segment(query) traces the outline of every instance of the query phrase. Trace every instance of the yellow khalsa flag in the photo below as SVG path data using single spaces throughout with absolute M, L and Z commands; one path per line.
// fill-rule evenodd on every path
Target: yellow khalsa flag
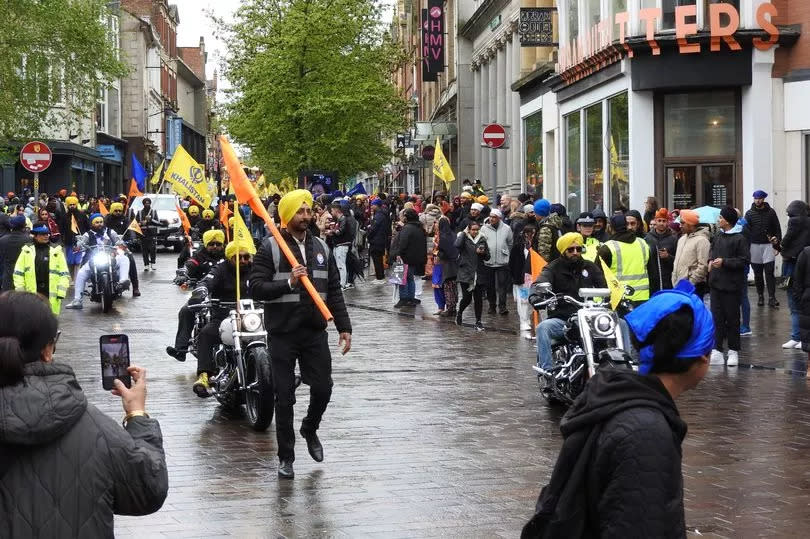
M 256 255 L 256 248 L 252 237 L 249 230 L 244 222 L 240 211 L 235 207 L 233 218 L 233 237 L 231 241 L 236 243 L 244 250 L 252 255 Z
M 624 295 L 625 291 L 623 286 L 603 260 L 600 258 L 601 264 L 606 282 L 610 291 L 610 297 L 611 307 L 614 311 Z
M 190 197 L 204 208 L 210 208 L 212 199 L 212 194 L 202 166 L 193 159 L 180 144 L 176 150 L 173 158 L 164 175 L 164 180 L 172 185 L 175 192 L 182 197 Z
M 165 164 L 165 159 L 164 159 L 156 170 L 151 179 L 150 182 L 153 185 L 157 185 L 160 181 L 161 175 L 163 171 Z
M 132 223 L 128 226 L 127 230 L 131 230 L 140 235 L 143 236 L 143 233 L 141 228 L 136 219 L 133 218 Z
M 433 173 L 441 179 L 443 180 L 448 189 L 451 182 L 455 181 L 455 178 L 451 168 L 444 155 L 437 136 L 436 140 L 433 164 Z

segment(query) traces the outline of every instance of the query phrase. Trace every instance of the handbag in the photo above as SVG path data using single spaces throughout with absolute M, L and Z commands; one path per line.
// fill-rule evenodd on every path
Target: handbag
M 401 259 L 397 259 L 393 267 L 391 276 L 389 279 L 389 283 L 394 284 L 400 286 L 405 286 L 407 282 L 408 269 L 408 265 L 404 263 Z

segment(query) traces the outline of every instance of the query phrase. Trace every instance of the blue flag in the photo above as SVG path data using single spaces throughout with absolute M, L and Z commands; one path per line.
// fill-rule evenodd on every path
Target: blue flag
M 360 194 L 367 195 L 367 193 L 362 182 L 358 182 L 355 186 L 350 189 L 346 194 L 348 196 L 354 196 Z
M 135 181 L 138 188 L 142 193 L 145 192 L 145 182 L 147 175 L 146 171 L 133 153 L 131 154 L 132 160 L 132 176 Z

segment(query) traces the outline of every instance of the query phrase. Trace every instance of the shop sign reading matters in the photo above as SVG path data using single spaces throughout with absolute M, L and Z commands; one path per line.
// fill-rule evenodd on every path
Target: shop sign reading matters
M 618 26 L 618 41 L 624 47 L 628 57 L 633 57 L 633 52 L 626 42 L 628 25 L 630 21 L 630 12 L 615 13 L 613 21 L 606 19 L 594 25 L 588 32 L 567 44 L 560 47 L 559 54 L 559 61 L 556 67 L 557 73 L 562 73 L 596 56 L 612 46 L 616 27 Z M 710 38 L 711 36 L 710 51 L 715 52 L 720 51 L 723 42 L 732 50 L 741 50 L 741 46 L 734 37 L 734 33 L 739 29 L 740 21 L 739 13 L 733 5 L 724 3 L 709 4 Z M 675 31 L 680 54 L 701 53 L 701 44 L 688 41 L 688 37 L 694 37 L 698 35 L 697 14 L 697 4 L 675 7 Z M 768 39 L 753 38 L 753 46 L 761 50 L 767 50 L 777 43 L 780 31 L 771 20 L 779 13 L 773 4 L 763 3 L 756 9 L 756 22 L 761 29 L 768 34 Z M 661 50 L 655 38 L 656 22 L 663 17 L 661 8 L 645 8 L 638 12 L 639 21 L 646 27 L 646 38 L 653 55 L 661 55 Z M 696 22 L 687 22 L 688 19 Z

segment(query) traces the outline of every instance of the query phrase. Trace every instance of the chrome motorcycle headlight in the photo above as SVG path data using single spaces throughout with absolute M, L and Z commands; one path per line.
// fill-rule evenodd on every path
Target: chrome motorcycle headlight
M 592 321 L 594 332 L 603 337 L 608 337 L 614 334 L 616 327 L 616 323 L 613 317 L 610 314 L 604 313 L 596 316 Z
M 95 254 L 92 258 L 93 265 L 97 267 L 105 267 L 109 266 L 110 262 L 110 256 L 104 252 L 100 252 Z
M 221 341 L 224 345 L 229 346 L 234 346 L 234 341 L 233 330 L 230 318 L 225 318 L 221 323 L 219 329 L 219 333 Z
M 252 333 L 260 330 L 262 326 L 262 319 L 260 315 L 253 313 L 249 313 L 242 316 L 242 328 L 244 332 Z

